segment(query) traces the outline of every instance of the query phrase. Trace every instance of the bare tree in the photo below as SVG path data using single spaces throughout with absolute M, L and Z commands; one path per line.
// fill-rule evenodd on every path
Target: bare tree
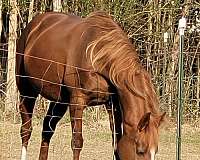
M 16 36 L 17 26 L 17 4 L 16 0 L 10 0 L 11 9 L 10 11 L 9 28 L 9 32 L 8 49 L 8 57 L 7 74 L 7 89 L 6 106 L 6 110 L 11 111 L 14 107 L 16 105 L 17 93 L 15 79 L 15 62 L 16 46 L 16 42 L 17 34 Z
M 2 0 L 0 0 L 0 35 L 1 35 L 3 23 L 2 25 Z
M 198 55 L 197 59 L 198 71 L 197 78 L 198 76 L 197 81 L 197 105 L 199 108 L 200 104 L 200 55 Z

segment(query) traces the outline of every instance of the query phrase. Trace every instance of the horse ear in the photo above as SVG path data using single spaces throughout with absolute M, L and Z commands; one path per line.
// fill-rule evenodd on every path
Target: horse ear
M 146 128 L 149 124 L 151 112 L 148 112 L 147 114 L 146 112 L 139 122 L 137 127 L 140 132 L 144 130 L 145 128 L 146 130 Z
M 157 121 L 158 127 L 160 127 L 162 123 L 163 124 L 165 122 L 166 112 L 163 113 L 163 114 L 159 116 Z

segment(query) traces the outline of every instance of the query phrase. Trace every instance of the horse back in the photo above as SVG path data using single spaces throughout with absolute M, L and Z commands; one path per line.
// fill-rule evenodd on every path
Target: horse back
M 88 71 L 93 69 L 90 63 L 87 63 L 87 59 L 85 53 L 87 45 L 91 42 L 92 37 L 91 30 L 87 28 L 87 26 L 80 17 L 58 13 L 46 13 L 41 15 L 36 16 L 28 25 L 20 38 L 18 45 L 18 50 L 17 50 L 20 54 L 17 55 L 17 67 L 16 65 L 18 75 L 24 75 L 28 77 L 27 80 L 38 92 L 43 94 L 43 96 L 49 99 L 58 99 L 58 95 L 60 94 L 61 88 L 62 85 L 75 87 L 79 88 L 84 87 L 78 82 L 82 79 L 85 84 L 85 79 L 92 77 Z M 82 70 L 77 68 L 84 68 L 87 70 Z M 70 87 L 67 89 L 69 90 L 72 88 Z M 96 81 L 95 85 L 92 86 L 96 86 Z M 90 89 L 94 89 L 93 87 Z

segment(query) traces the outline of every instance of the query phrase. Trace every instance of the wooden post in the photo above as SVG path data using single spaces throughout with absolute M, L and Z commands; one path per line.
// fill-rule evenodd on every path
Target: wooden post
M 6 112 L 8 113 L 7 111 L 14 111 L 14 109 L 16 105 L 17 97 L 17 93 L 15 77 L 15 60 L 16 48 L 16 44 L 17 32 L 16 34 L 17 26 L 17 4 L 16 0 L 10 0 L 11 9 L 10 13 L 9 26 L 9 31 L 8 48 L 8 55 L 7 72 L 7 92 L 6 102 Z

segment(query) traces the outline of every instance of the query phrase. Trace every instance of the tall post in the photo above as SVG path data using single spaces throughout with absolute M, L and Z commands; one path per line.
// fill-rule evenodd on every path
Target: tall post
M 184 39 L 184 31 L 186 27 L 186 18 L 182 17 L 179 21 L 179 35 L 180 37 L 179 42 L 180 47 L 179 56 L 179 63 L 178 86 L 178 108 L 177 125 L 177 149 L 176 160 L 181 160 L 181 135 L 182 117 L 183 99 L 183 77 L 184 73 L 183 62 L 183 57 Z

